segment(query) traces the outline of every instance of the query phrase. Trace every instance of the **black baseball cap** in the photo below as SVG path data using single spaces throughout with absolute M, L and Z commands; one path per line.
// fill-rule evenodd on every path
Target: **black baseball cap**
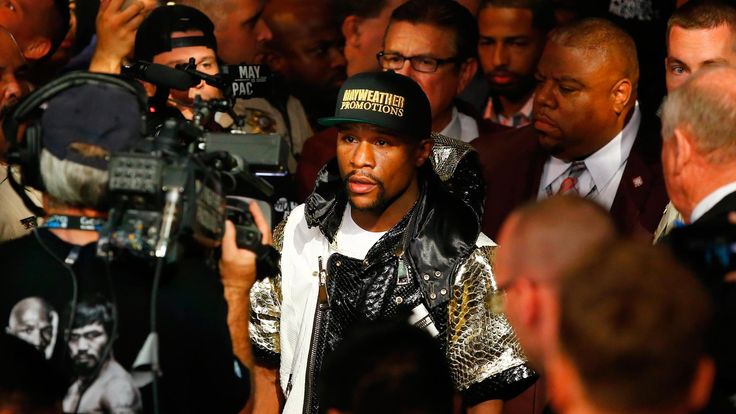
M 94 83 L 73 87 L 57 95 L 48 101 L 47 108 L 41 116 L 41 125 L 43 132 L 43 146 L 57 158 L 103 170 L 107 170 L 107 154 L 129 150 L 142 140 L 142 107 L 135 95 L 115 85 Z M 74 147 L 79 144 L 90 144 L 105 150 L 99 154 L 90 156 L 80 154 Z
M 205 46 L 217 52 L 217 43 L 214 34 L 214 24 L 204 13 L 193 7 L 182 5 L 168 5 L 157 7 L 148 15 L 137 30 L 134 51 L 134 60 L 152 61 L 154 56 L 180 47 Z M 201 31 L 203 35 L 181 37 L 172 39 L 172 32 Z
M 431 133 L 431 110 L 428 98 L 418 84 L 410 78 L 391 71 L 384 72 L 368 72 L 357 74 L 347 79 L 341 88 L 339 93 L 334 117 L 321 118 L 317 121 L 322 125 L 329 126 L 347 123 L 365 123 L 378 126 L 395 132 L 399 134 L 421 139 L 429 138 Z

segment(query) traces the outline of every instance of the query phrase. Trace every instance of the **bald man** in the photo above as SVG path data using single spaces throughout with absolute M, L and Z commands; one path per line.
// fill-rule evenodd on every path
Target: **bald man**
M 505 294 L 505 311 L 531 364 L 538 370 L 543 370 L 545 360 L 550 350 L 549 346 L 556 338 L 557 312 L 556 289 L 565 271 L 586 255 L 591 250 L 609 243 L 617 237 L 617 231 L 607 212 L 594 202 L 573 196 L 555 196 L 536 203 L 525 205 L 515 210 L 504 223 L 499 234 L 499 250 L 496 261 L 496 271 L 498 286 Z
M 515 207 L 529 200 L 543 199 L 556 194 L 574 194 L 597 202 L 612 215 L 619 229 L 625 233 L 649 238 L 656 227 L 667 199 L 662 176 L 658 142 L 659 126 L 656 120 L 643 118 L 637 102 L 638 64 L 634 42 L 624 31 L 609 21 L 598 19 L 585 19 L 553 31 L 546 44 L 536 73 L 537 83 L 532 113 L 533 125 L 492 136 L 483 136 L 472 142 L 479 153 L 487 186 L 483 230 L 491 237 L 495 237 L 502 222 Z
M 54 344 L 56 339 L 56 332 L 58 328 L 58 314 L 45 300 L 39 297 L 29 297 L 18 302 L 11 310 L 6 332 L 15 336 L 27 342 L 43 353 L 45 358 L 50 358 L 53 351 Z
M 5 2 L 0 13 L 0 25 L 13 34 L 26 59 L 31 60 L 38 60 L 51 55 L 61 43 L 69 29 L 69 9 L 67 0 L 17 0 L 12 2 Z
M 539 202 L 520 207 L 512 213 L 501 228 L 496 265 L 497 283 L 504 296 L 493 297 L 491 303 L 496 310 L 504 310 L 530 363 L 544 377 L 545 363 L 555 348 L 551 346 L 556 340 L 558 304 L 557 297 L 557 287 L 565 271 L 590 251 L 615 239 L 617 235 L 614 225 L 605 210 L 592 201 L 570 196 L 555 196 Z M 545 385 L 542 381 L 536 385 L 536 390 L 526 391 L 525 397 L 513 402 L 518 412 L 537 412 L 546 402 Z
M 273 33 L 273 37 L 266 45 L 265 60 L 272 70 L 284 76 L 290 92 L 301 101 L 313 126 L 316 125 L 316 119 L 333 113 L 338 91 L 346 77 L 346 61 L 342 50 L 344 42 L 337 19 L 326 0 L 270 0 L 263 15 Z

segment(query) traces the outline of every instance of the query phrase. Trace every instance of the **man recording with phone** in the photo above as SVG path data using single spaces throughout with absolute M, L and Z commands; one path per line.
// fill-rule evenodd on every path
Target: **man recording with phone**
M 98 349 L 88 371 L 69 390 L 67 411 L 120 412 L 104 398 L 96 399 L 97 381 L 105 375 L 104 363 L 113 357 L 124 371 L 115 377 L 132 379 L 121 383 L 118 391 L 107 386 L 110 396 L 139 391 L 144 412 L 239 412 L 248 400 L 250 386 L 248 365 L 251 359 L 247 333 L 248 301 L 249 291 L 255 277 L 255 254 L 237 248 L 233 223 L 226 223 L 218 267 L 211 250 L 186 239 L 176 246 L 180 253 L 177 260 L 159 258 L 158 262 L 138 256 L 133 251 L 124 251 L 111 260 L 109 253 L 101 255 L 98 244 L 100 230 L 107 218 L 112 203 L 108 188 L 108 162 L 110 156 L 137 146 L 141 140 L 142 116 L 147 108 L 141 91 L 114 78 L 89 74 L 67 76 L 29 96 L 29 102 L 44 101 L 48 106 L 37 119 L 17 112 L 10 115 L 13 122 L 33 124 L 30 128 L 39 134 L 33 137 L 27 132 L 12 159 L 21 165 L 24 181 L 33 177 L 33 162 L 26 163 L 29 143 L 41 136 L 41 144 L 36 153 L 38 186 L 43 188 L 46 224 L 25 237 L 0 245 L 0 259 L 4 266 L 0 289 L 0 320 L 7 321 L 13 305 L 29 298 L 42 298 L 58 316 L 49 328 L 50 361 L 72 376 L 81 341 L 75 318 L 88 294 L 101 294 L 112 307 L 110 329 L 104 347 Z M 270 234 L 257 207 L 250 207 L 254 220 L 264 234 L 263 241 L 270 242 Z M 71 76 L 80 76 L 88 81 L 80 83 Z M 93 398 L 96 405 L 91 408 L 88 404 Z M 56 92 L 50 87 L 59 87 L 63 92 Z M 94 341 L 90 333 L 84 341 Z

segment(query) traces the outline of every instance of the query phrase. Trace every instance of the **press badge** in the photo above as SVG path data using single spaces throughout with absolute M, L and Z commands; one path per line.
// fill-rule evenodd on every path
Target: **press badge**
M 409 318 L 409 323 L 419 328 L 424 330 L 429 333 L 433 337 L 437 337 L 439 333 L 425 305 L 424 304 L 420 304 L 411 310 L 411 314 Z

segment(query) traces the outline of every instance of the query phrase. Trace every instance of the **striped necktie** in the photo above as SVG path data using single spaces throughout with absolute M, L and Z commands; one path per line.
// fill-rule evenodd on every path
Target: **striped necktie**
M 580 176 L 585 172 L 586 168 L 584 161 L 574 161 L 568 169 L 567 172 L 567 176 L 563 180 L 556 195 L 574 194 L 579 196 L 578 181 Z

